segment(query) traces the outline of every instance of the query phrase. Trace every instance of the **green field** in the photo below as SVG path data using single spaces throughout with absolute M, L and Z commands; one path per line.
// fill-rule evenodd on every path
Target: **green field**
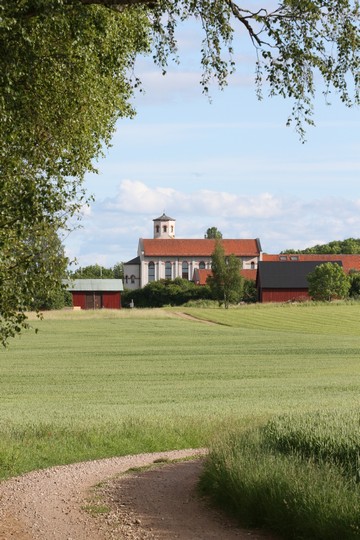
M 123 453 L 204 445 L 221 429 L 227 430 L 229 425 L 246 425 L 260 423 L 279 413 L 324 410 L 348 410 L 358 406 L 360 391 L 359 333 L 360 305 L 298 306 L 246 306 L 240 309 L 187 309 L 193 316 L 220 322 L 214 325 L 180 319 L 170 310 L 137 310 L 116 312 L 64 312 L 46 315 L 44 320 L 31 322 L 39 331 L 38 335 L 31 331 L 12 341 L 8 350 L 0 351 L 0 468 L 2 477 L 38 467 Z

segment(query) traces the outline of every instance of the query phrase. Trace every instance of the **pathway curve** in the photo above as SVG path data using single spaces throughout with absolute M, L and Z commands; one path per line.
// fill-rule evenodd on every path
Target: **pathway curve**
M 186 450 L 128 456 L 62 466 L 34 472 L 0 483 L 0 540 L 101 540 L 118 539 L 145 540 L 149 539 L 164 540 L 234 540 L 275 540 L 268 535 L 239 528 L 208 506 L 196 493 L 196 485 L 202 464 L 201 460 L 185 461 L 127 475 L 122 475 L 131 468 L 148 466 L 157 460 L 170 460 L 205 454 L 203 450 L 191 450 Z M 83 508 L 87 506 L 95 510 L 97 505 L 104 505 L 107 512 L 96 517 Z M 94 490 L 94 486 L 101 482 L 103 486 Z

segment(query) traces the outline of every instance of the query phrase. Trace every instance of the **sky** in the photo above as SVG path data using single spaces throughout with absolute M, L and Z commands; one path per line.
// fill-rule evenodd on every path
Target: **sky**
M 302 144 L 294 128 L 285 126 L 293 103 L 281 98 L 267 98 L 268 89 L 264 87 L 264 99 L 260 101 L 256 98 L 254 82 L 255 61 L 254 52 L 246 36 L 240 36 L 236 50 L 237 71 L 223 92 L 210 86 L 211 100 L 204 96 L 200 85 L 201 71 L 199 60 L 200 30 L 194 23 L 182 28 L 179 39 L 180 65 L 171 64 L 165 77 L 149 57 L 138 60 L 136 73 L 142 81 L 143 92 L 135 96 L 134 103 L 137 113 L 135 119 L 119 119 L 111 147 L 97 164 L 98 174 L 86 175 L 85 187 L 95 200 L 83 208 L 81 226 L 69 234 L 64 241 L 67 256 L 81 266 L 96 264 L 109 267 L 120 261 L 125 262 L 136 256 L 139 238 L 153 238 L 153 220 L 164 212 L 176 220 L 176 238 L 202 238 L 209 227 L 217 227 L 225 238 L 260 238 L 263 252 L 276 253 L 289 248 L 300 249 L 331 241 L 360 236 L 360 108 L 346 108 L 334 94 L 330 105 L 326 104 L 319 81 L 314 113 L 315 127 L 307 127 L 306 142 Z

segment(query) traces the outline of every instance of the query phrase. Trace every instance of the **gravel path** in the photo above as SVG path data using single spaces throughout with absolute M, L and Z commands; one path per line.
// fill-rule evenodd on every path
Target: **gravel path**
M 63 466 L 31 473 L 0 483 L 0 540 L 106 540 L 113 539 L 146 540 L 150 539 L 163 540 L 179 539 L 184 540 L 246 540 L 271 540 L 270 536 L 257 532 L 240 529 L 209 507 L 196 493 L 196 483 L 203 463 L 199 459 L 167 465 L 145 471 L 122 475 L 131 468 L 148 466 L 158 459 L 170 460 L 205 454 L 203 450 L 186 450 L 128 456 Z M 98 516 L 84 510 L 85 506 L 91 508 Z M 101 487 L 93 488 L 101 482 Z M 95 510 L 107 510 L 102 513 Z

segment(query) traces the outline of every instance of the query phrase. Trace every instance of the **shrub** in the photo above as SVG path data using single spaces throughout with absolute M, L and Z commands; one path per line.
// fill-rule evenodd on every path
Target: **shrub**
M 125 291 L 122 296 L 122 305 L 127 308 L 130 304 L 133 299 L 135 307 L 162 307 L 168 305 L 174 306 L 184 304 L 191 300 L 199 300 L 212 298 L 208 286 L 197 286 L 192 282 L 181 278 L 177 278 L 173 280 L 168 280 L 164 279 L 157 281 L 150 282 L 143 289 L 129 290 Z

